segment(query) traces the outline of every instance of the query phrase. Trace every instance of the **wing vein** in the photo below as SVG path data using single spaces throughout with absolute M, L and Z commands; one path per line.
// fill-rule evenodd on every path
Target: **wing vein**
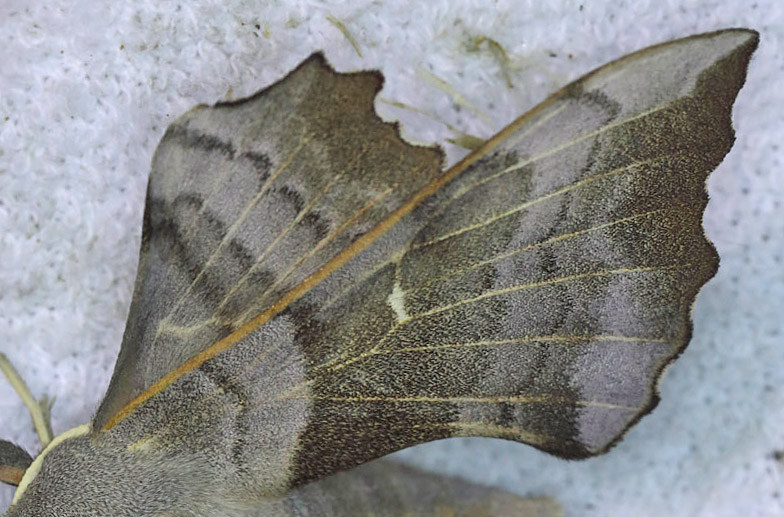
M 292 162 L 296 156 L 305 146 L 311 137 L 306 134 L 300 141 L 293 151 L 270 176 L 259 191 L 249 202 L 244 208 L 237 220 L 233 222 L 220 242 L 218 246 L 210 255 L 194 279 L 172 305 L 165 317 L 161 319 L 156 330 L 155 340 L 166 326 L 168 326 L 170 319 L 184 302 L 195 286 L 205 273 L 208 267 L 212 265 L 214 261 L 225 246 L 235 234 L 241 224 L 248 216 L 252 210 L 269 190 L 272 184 L 288 167 Z
M 478 347 L 489 347 L 512 344 L 543 343 L 576 344 L 603 342 L 648 343 L 654 343 L 673 346 L 672 342 L 659 338 L 613 335 L 544 335 L 542 336 L 527 336 L 518 338 L 495 340 L 484 340 L 472 342 L 425 346 L 380 350 L 375 351 L 371 355 L 383 355 L 414 352 L 423 352 L 446 349 L 456 349 Z
M 496 179 L 504 175 L 532 164 L 565 150 L 583 141 L 624 125 L 667 109 L 671 105 L 667 104 L 666 104 L 644 111 L 632 117 L 614 123 L 608 124 L 590 132 L 586 133 L 531 158 L 521 161 L 498 172 L 466 186 L 458 191 L 455 195 L 453 199 L 460 198 L 475 188 L 483 184 Z
M 282 239 L 286 237 L 292 229 L 296 227 L 315 205 L 334 185 L 342 176 L 342 173 L 335 175 L 308 203 L 297 215 L 276 237 L 259 256 L 254 263 L 230 290 L 217 307 L 213 314 L 214 319 L 230 300 L 233 295 L 241 288 L 244 283 L 258 268 L 264 262 L 271 252 L 275 249 Z
M 632 163 L 603 173 L 592 176 L 526 202 L 512 209 L 488 218 L 480 222 L 472 224 L 437 237 L 428 241 L 413 245 L 411 249 L 418 249 L 430 246 L 437 243 L 486 226 L 494 222 L 511 216 L 535 205 L 548 200 L 562 195 L 568 192 L 579 189 L 587 185 L 615 175 L 621 174 L 635 168 L 655 162 L 660 156 Z
M 471 298 L 464 299 L 454 303 L 437 307 L 427 311 L 411 315 L 406 322 L 430 316 L 455 309 L 462 306 L 478 302 L 487 299 L 519 291 L 561 283 L 591 278 L 622 274 L 667 271 L 681 269 L 692 266 L 689 264 L 674 264 L 666 266 L 658 266 L 631 268 L 622 268 L 596 271 L 585 273 L 570 275 L 547 280 L 516 285 L 501 289 L 492 290 Z
M 315 246 L 300 258 L 285 271 L 283 275 L 260 295 L 258 299 L 261 299 L 276 288 L 290 276 L 293 272 L 297 270 L 304 261 L 313 256 L 336 237 L 344 232 L 349 227 L 364 216 L 371 208 L 380 202 L 394 191 L 395 186 L 393 185 L 371 200 L 367 203 L 350 218 L 349 218 L 334 231 L 325 237 Z M 252 308 L 245 312 L 240 320 L 246 319 L 249 314 L 254 314 L 259 311 Z
M 406 319 L 396 321 L 386 334 L 371 348 L 347 359 L 350 354 L 344 354 L 325 363 L 315 366 L 312 370 L 313 372 L 327 367 L 331 371 L 336 371 L 377 354 L 387 340 L 398 331 L 400 327 L 413 321 L 449 311 L 465 305 L 478 302 L 487 299 L 519 291 L 567 282 L 591 278 L 622 274 L 667 271 L 685 269 L 692 266 L 688 263 L 663 266 L 659 266 L 632 268 L 622 268 L 589 272 L 512 286 L 506 288 L 489 291 L 475 297 L 464 299 L 454 303 L 411 315 Z
M 437 282 L 442 281 L 450 277 L 463 274 L 467 272 L 498 261 L 536 249 L 546 245 L 561 242 L 597 231 L 642 218 L 646 218 L 659 213 L 665 212 L 669 209 L 656 209 L 600 224 L 592 227 L 559 235 L 499 254 L 493 257 L 477 262 L 466 267 L 454 270 L 447 274 L 430 280 L 422 284 L 407 287 L 407 292 L 417 291 L 425 288 Z
M 499 403 L 522 404 L 569 404 L 579 406 L 635 411 L 640 408 L 633 406 L 619 405 L 601 401 L 572 399 L 555 395 L 524 395 L 477 397 L 462 396 L 448 397 L 426 396 L 397 396 L 393 397 L 385 396 L 354 396 L 348 397 L 325 395 L 315 395 L 311 394 L 307 396 L 311 400 L 321 400 L 335 402 L 346 402 L 367 403 L 376 402 L 405 403 L 409 402 L 418 403 L 445 403 L 468 404 L 495 404 Z

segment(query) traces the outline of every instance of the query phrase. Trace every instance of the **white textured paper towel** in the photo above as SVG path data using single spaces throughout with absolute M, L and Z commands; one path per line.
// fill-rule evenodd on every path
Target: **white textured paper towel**
M 320 48 L 339 70 L 382 68 L 388 80 L 380 96 L 427 110 L 469 133 L 487 137 L 557 88 L 607 60 L 653 43 L 723 27 L 754 27 L 763 38 L 735 108 L 736 145 L 709 182 L 712 199 L 704 223 L 722 258 L 719 274 L 703 289 L 694 311 L 695 326 L 693 343 L 663 379 L 661 404 L 607 456 L 581 462 L 560 461 L 518 443 L 476 439 L 446 440 L 398 453 L 399 457 L 429 469 L 456 474 L 523 494 L 551 495 L 564 504 L 568 515 L 781 515 L 784 464 L 773 451 L 784 450 L 784 350 L 781 315 L 784 298 L 784 175 L 782 168 L 784 85 L 784 4 L 771 0 L 755 2 L 687 2 L 671 0 L 607 3 L 440 0 L 424 2 L 172 2 L 116 2 L 48 0 L 5 0 L 0 7 L 0 351 L 9 355 L 37 395 L 57 396 L 52 417 L 56 433 L 88 421 L 105 389 L 119 345 L 134 279 L 148 167 L 155 145 L 170 121 L 197 103 L 244 96 L 280 77 L 311 52 Z M 39 448 L 24 409 L 7 384 L 0 379 L 0 437 L 12 439 L 34 453 Z M 443 125 L 419 114 L 376 103 L 384 118 L 402 120 L 408 138 L 437 143 L 452 135 Z M 457 106 L 452 98 L 423 78 L 423 69 L 448 82 L 487 117 Z M 475 45 L 484 36 L 503 46 L 510 60 L 508 80 L 488 44 Z M 357 42 L 362 58 L 330 18 L 341 21 Z M 7 507 L 13 490 L 0 488 L 0 509 Z M 461 151 L 449 148 L 452 162 Z

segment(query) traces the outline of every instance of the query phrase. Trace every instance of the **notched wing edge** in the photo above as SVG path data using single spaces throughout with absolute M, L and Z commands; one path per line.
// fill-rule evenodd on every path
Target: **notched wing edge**
M 442 170 L 445 162 L 445 155 L 441 146 L 437 144 L 423 144 L 407 139 L 398 120 L 384 120 L 378 113 L 375 107 L 375 101 L 385 82 L 385 77 L 380 70 L 374 69 L 346 72 L 337 71 L 327 59 L 323 51 L 319 50 L 310 55 L 282 78 L 246 97 L 233 100 L 220 101 L 211 106 L 204 104 L 198 105 L 194 109 L 210 107 L 217 108 L 229 108 L 256 100 L 264 95 L 271 89 L 286 81 L 291 76 L 307 66 L 316 66 L 329 74 L 348 79 L 362 77 L 372 82 L 372 92 L 369 98 L 368 110 L 370 115 L 383 124 L 393 128 L 398 139 L 406 145 L 416 148 L 422 148 L 432 150 L 440 155 L 440 163 L 439 170 Z
M 685 323 L 683 338 L 675 353 L 662 364 L 653 374 L 650 399 L 645 403 L 617 436 L 602 447 L 585 456 L 564 459 L 585 459 L 605 454 L 618 444 L 630 430 L 644 417 L 651 413 L 661 401 L 660 388 L 665 372 L 680 356 L 685 351 L 693 336 L 693 310 L 699 295 L 706 283 L 712 279 L 718 271 L 720 260 L 718 252 L 713 242 L 708 237 L 703 226 L 704 214 L 709 198 L 707 187 L 707 180 L 720 163 L 707 174 L 699 201 L 701 205 L 700 225 L 702 241 L 710 255 L 705 257 L 706 262 L 710 264 L 703 279 L 688 297 L 691 301 L 684 315 Z M 735 99 L 746 80 L 748 66 L 751 58 L 759 43 L 759 34 L 756 30 L 741 28 L 731 28 L 713 32 L 694 35 L 674 41 L 684 41 L 714 36 L 723 33 L 737 32 L 749 35 L 748 41 L 733 49 L 732 54 L 740 54 L 744 64 L 742 72 L 737 79 L 737 86 L 731 101 L 727 107 L 729 112 L 729 129 L 734 146 L 735 133 L 731 118 L 731 114 Z M 629 54 L 607 64 L 585 75 L 580 82 L 593 76 L 608 66 L 619 64 L 636 55 L 668 45 L 673 41 L 654 45 Z M 729 58 L 729 53 L 724 59 Z

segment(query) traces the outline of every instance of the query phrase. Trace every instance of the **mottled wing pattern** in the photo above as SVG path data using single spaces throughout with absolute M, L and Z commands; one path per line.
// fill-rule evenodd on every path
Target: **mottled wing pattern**
M 336 516 L 425 517 L 557 517 L 564 514 L 556 502 L 548 498 L 524 498 L 504 491 L 470 483 L 457 479 L 425 473 L 414 468 L 389 461 L 372 462 L 347 472 L 343 472 L 293 491 L 283 498 L 263 503 L 258 508 L 257 517 L 302 517 L 314 515 Z
M 657 404 L 656 383 L 665 366 L 681 352 L 691 336 L 690 310 L 699 289 L 717 270 L 717 255 L 700 227 L 706 201 L 705 180 L 732 146 L 731 108 L 758 38 L 750 31 L 722 31 L 653 47 L 616 61 L 570 85 L 504 131 L 489 144 L 490 150 L 401 224 L 418 227 L 414 237 L 392 258 L 369 271 L 360 258 L 346 265 L 347 272 L 316 287 L 281 316 L 296 321 L 295 347 L 304 355 L 306 380 L 278 394 L 277 399 L 310 401 L 307 425 L 298 438 L 293 481 L 295 485 L 420 442 L 455 436 L 475 435 L 518 440 L 563 457 L 577 458 L 605 452 L 635 422 Z M 367 252 L 386 245 L 384 239 Z
M 257 315 L 331 259 L 337 253 L 374 226 L 440 172 L 442 154 L 435 148 L 416 148 L 402 141 L 394 125 L 382 122 L 375 114 L 372 102 L 384 79 L 377 73 L 336 74 L 319 54 L 315 54 L 280 82 L 243 101 L 196 108 L 170 125 L 154 156 L 147 197 L 138 278 L 122 347 L 110 388 L 95 420 L 98 428 L 142 390 Z

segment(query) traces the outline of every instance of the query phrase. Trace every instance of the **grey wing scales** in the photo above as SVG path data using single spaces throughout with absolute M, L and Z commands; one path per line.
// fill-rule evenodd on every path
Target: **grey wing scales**
M 441 171 L 441 152 L 435 148 L 414 147 L 402 141 L 394 125 L 382 122 L 375 114 L 372 102 L 384 79 L 377 73 L 336 74 L 319 54 L 315 54 L 282 80 L 245 101 L 198 107 L 175 121 L 165 134 L 154 156 L 148 189 L 138 275 L 129 319 L 111 385 L 93 423 L 100 427 L 132 398 L 198 353 L 231 333 L 329 261 L 334 255 L 370 229 Z

